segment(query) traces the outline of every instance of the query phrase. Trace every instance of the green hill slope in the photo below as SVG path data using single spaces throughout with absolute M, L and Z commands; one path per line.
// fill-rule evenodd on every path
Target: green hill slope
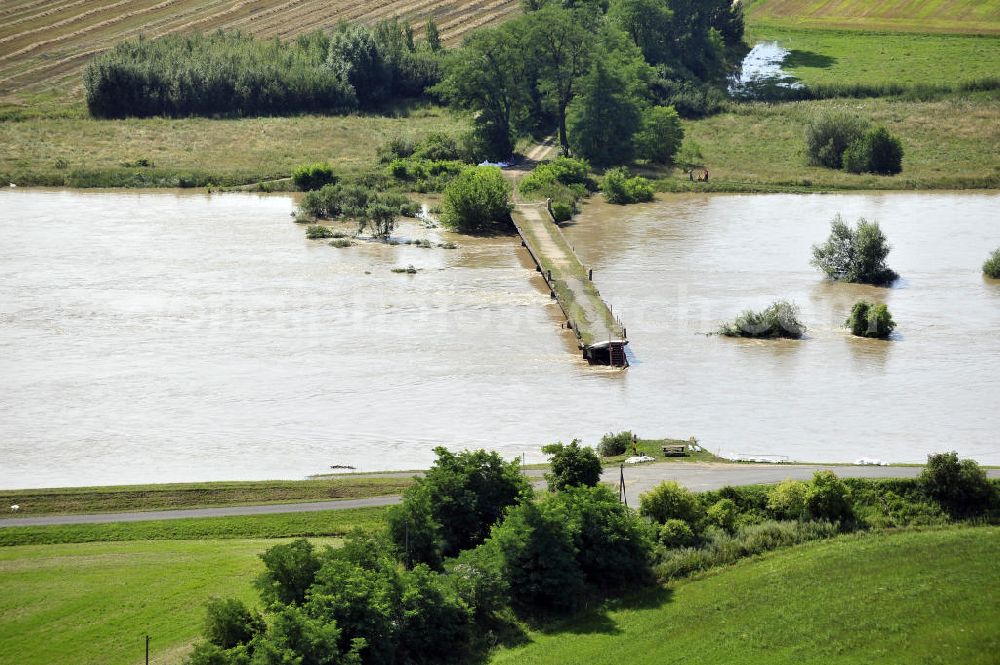
M 1000 576 L 995 565 L 1000 553 L 1000 527 L 842 538 L 798 547 L 735 566 L 704 579 L 684 582 L 660 593 L 633 600 L 629 606 L 570 622 L 553 632 L 531 635 L 528 645 L 496 653 L 490 665 L 619 665 L 665 665 L 669 663 L 786 664 L 819 663 L 964 663 L 995 663 L 1000 649 Z

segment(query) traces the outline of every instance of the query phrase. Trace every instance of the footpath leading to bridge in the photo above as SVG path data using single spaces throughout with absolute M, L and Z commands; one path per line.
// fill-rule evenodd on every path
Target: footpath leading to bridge
M 507 177 L 513 182 L 515 189 L 515 205 L 511 216 L 524 245 L 549 288 L 551 296 L 559 303 L 569 327 L 575 334 L 584 358 L 593 364 L 627 367 L 628 363 L 624 348 L 627 343 L 626 330 L 602 298 L 592 279 L 592 273 L 584 265 L 550 214 L 545 203 L 521 202 L 517 194 L 517 183 L 526 172 L 523 168 L 506 169 Z M 528 159 L 532 162 L 539 161 L 549 154 L 553 147 L 551 139 L 528 152 Z

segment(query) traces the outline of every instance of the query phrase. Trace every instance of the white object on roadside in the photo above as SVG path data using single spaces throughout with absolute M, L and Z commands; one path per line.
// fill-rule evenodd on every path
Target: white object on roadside
M 645 455 L 641 455 L 637 456 L 632 456 L 625 459 L 624 463 L 630 464 L 634 464 L 645 463 L 655 461 L 653 457 Z
M 512 165 L 508 162 L 494 162 L 484 161 L 479 164 L 479 166 L 493 166 L 502 168 L 506 168 Z
M 14 183 L 9 183 L 9 187 L 11 188 L 15 188 L 18 186 Z
M 11 513 L 12 512 L 17 512 L 20 510 L 20 506 L 16 504 L 10 506 Z

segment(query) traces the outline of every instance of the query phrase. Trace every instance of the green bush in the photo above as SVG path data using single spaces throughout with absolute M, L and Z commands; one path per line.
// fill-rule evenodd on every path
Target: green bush
M 498 167 L 468 167 L 444 189 L 441 221 L 449 228 L 465 233 L 481 233 L 490 232 L 509 224 L 512 207 L 510 203 L 511 187 Z
M 634 435 L 631 431 L 621 431 L 623 432 L 605 434 L 598 443 L 597 450 L 602 457 L 612 457 L 625 454 L 632 444 Z
M 957 517 L 965 517 L 985 513 L 996 504 L 998 498 L 996 486 L 990 483 L 984 470 L 972 459 L 959 459 L 957 453 L 952 452 L 929 455 L 927 463 L 918 480 L 922 489 L 927 496 L 939 502 L 948 512 Z
M 320 567 L 321 561 L 314 551 L 313 543 L 301 538 L 286 544 L 275 545 L 260 555 L 266 569 L 254 581 L 264 602 L 279 602 L 287 605 L 294 604 L 301 604 L 305 599 L 307 589 L 312 585 L 316 572 Z
M 693 546 L 697 539 L 693 531 L 688 523 L 679 519 L 668 519 L 660 528 L 658 534 L 658 541 L 664 548 L 671 549 Z
M 411 137 L 397 136 L 389 139 L 387 142 L 380 146 L 377 153 L 379 162 L 386 164 L 397 159 L 404 159 L 410 157 L 416 152 L 418 145 L 416 141 Z
M 323 239 L 336 237 L 334 230 L 326 226 L 320 225 L 309 225 L 306 230 L 306 236 L 310 239 Z
M 601 188 L 607 201 L 614 204 L 626 204 L 652 201 L 654 197 L 653 187 L 649 180 L 640 176 L 630 177 L 628 170 L 624 167 L 618 167 L 607 171 L 602 181 Z
M 295 167 L 292 173 L 293 184 L 301 191 L 308 191 L 317 190 L 326 185 L 335 184 L 338 180 L 331 166 L 326 163 L 315 163 Z
M 550 162 L 542 163 L 522 178 L 519 184 L 519 191 L 523 194 L 530 194 L 546 188 L 557 182 L 567 186 L 574 185 L 582 185 L 587 187 L 591 184 L 589 175 L 590 171 L 590 164 L 584 160 L 560 156 Z
M 656 574 L 662 580 L 675 579 L 718 566 L 732 563 L 742 558 L 809 541 L 833 537 L 838 534 L 838 529 L 828 522 L 794 522 L 767 521 L 762 523 L 740 527 L 733 536 L 719 529 L 709 529 L 706 540 L 702 546 L 673 549 L 660 548 L 657 552 L 658 561 L 655 567 Z
M 856 302 L 849 316 L 844 325 L 851 330 L 853 335 L 857 336 L 883 339 L 888 338 L 896 326 L 886 305 L 882 304 L 876 304 L 864 300 Z
M 600 480 L 602 466 L 599 458 L 592 448 L 580 446 L 578 440 L 574 440 L 568 445 L 560 443 L 546 445 L 542 448 L 542 452 L 551 456 L 550 463 L 551 472 L 545 475 L 549 490 L 555 492 L 578 486 L 596 486 Z
M 798 319 L 798 307 L 787 301 L 777 301 L 762 311 L 745 310 L 733 322 L 722 325 L 719 329 L 719 334 L 731 337 L 767 338 L 786 338 L 797 339 L 802 337 L 806 328 Z
M 808 489 L 807 483 L 789 479 L 776 485 L 768 492 L 767 503 L 767 509 L 781 519 L 803 519 L 806 512 L 806 496 Z
M 900 276 L 886 265 L 886 260 L 891 248 L 877 221 L 869 222 L 863 218 L 859 219 L 857 227 L 853 228 L 844 221 L 838 213 L 831 225 L 831 234 L 823 244 L 813 246 L 811 264 L 825 273 L 829 278 L 840 281 L 878 285 L 889 285 Z
M 847 522 L 854 516 L 849 488 L 831 471 L 817 471 L 807 489 L 805 496 L 805 508 L 808 515 L 814 520 L 824 520 L 832 522 Z
M 483 450 L 452 453 L 441 447 L 434 450 L 437 458 L 423 478 L 405 492 L 403 503 L 390 509 L 388 516 L 391 538 L 405 555 L 408 563 L 425 563 L 437 568 L 445 556 L 452 556 L 481 542 L 506 509 L 531 494 L 530 486 L 522 475 L 518 461 L 507 462 L 495 452 L 489 453 Z
M 483 547 L 493 551 L 502 563 L 504 575 L 510 586 L 513 604 L 519 609 L 530 613 L 539 610 L 565 610 L 578 606 L 579 600 L 586 592 L 586 582 L 577 558 L 572 524 L 566 515 L 548 509 L 548 503 L 525 502 L 511 508 L 503 522 L 495 527 Z
M 650 518 L 656 523 L 663 524 L 672 519 L 679 519 L 691 525 L 693 529 L 697 529 L 703 519 L 703 508 L 697 496 L 689 490 L 681 486 L 676 481 L 665 481 L 650 491 L 640 496 L 640 514 Z
M 843 168 L 843 156 L 848 147 L 863 137 L 868 127 L 868 122 L 856 116 L 843 113 L 832 113 L 820 117 L 809 124 L 806 131 L 806 154 L 810 164 L 836 169 Z
M 843 166 L 845 170 L 854 173 L 872 173 L 882 175 L 891 175 L 898 174 L 902 169 L 903 148 L 899 139 L 891 135 L 884 126 L 880 126 L 867 132 L 850 144 L 843 154 Z
M 559 223 L 566 222 L 571 220 L 574 212 L 574 207 L 570 204 L 560 201 L 554 201 L 551 206 L 552 215 L 555 222 Z
M 225 599 L 213 598 L 207 604 L 203 635 L 209 642 L 223 649 L 230 649 L 239 645 L 249 643 L 252 639 L 265 630 L 266 626 L 262 617 L 259 613 L 252 611 L 241 601 L 237 599 Z
M 995 279 L 1000 279 L 1000 248 L 997 248 L 992 254 L 984 263 L 982 267 L 983 273 L 988 277 Z
M 709 523 L 731 533 L 735 529 L 739 515 L 739 510 L 736 504 L 732 499 L 725 498 L 716 502 L 709 506 L 706 512 L 706 518 Z
M 674 163 L 674 158 L 681 146 L 684 136 L 684 131 L 677 112 L 673 106 L 654 106 L 646 109 L 642 115 L 642 126 L 639 132 L 635 135 L 636 153 L 641 158 L 657 164 L 668 165 Z

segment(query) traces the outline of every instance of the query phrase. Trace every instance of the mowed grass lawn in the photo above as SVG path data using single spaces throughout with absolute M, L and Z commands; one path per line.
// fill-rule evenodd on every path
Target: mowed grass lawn
M 267 540 L 120 542 L 8 547 L 0 549 L 0 663 L 15 665 L 49 665 L 60 663 L 79 665 L 126 665 L 143 662 L 145 634 L 151 635 L 151 664 L 177 663 L 199 634 L 204 616 L 203 604 L 213 596 L 241 598 L 249 603 L 257 602 L 252 580 L 263 567 L 257 555 L 279 541 Z M 328 539 L 316 543 L 336 543 Z
M 1000 105 L 995 100 L 956 97 L 932 102 L 916 102 L 887 98 L 854 100 L 840 99 L 774 104 L 746 104 L 734 106 L 733 111 L 684 124 L 685 138 L 700 145 L 710 175 L 712 188 L 753 190 L 774 187 L 801 187 L 835 189 L 890 189 L 1000 187 Z M 903 172 L 895 176 L 856 175 L 842 171 L 807 165 L 805 154 L 805 127 L 815 118 L 836 111 L 858 115 L 877 125 L 884 125 L 901 140 L 904 148 Z M 691 187 L 683 173 L 675 172 L 664 187 Z
M 938 35 L 849 31 L 806 30 L 770 25 L 750 24 L 747 30 L 747 42 L 752 45 L 764 41 L 775 41 L 790 52 L 783 65 L 784 69 L 807 85 L 895 83 L 905 85 L 948 85 L 1000 76 L 1000 35 L 991 37 L 955 35 Z
M 996 663 L 1000 648 L 1000 580 L 996 563 L 1000 554 L 1000 527 L 846 537 L 797 547 L 741 563 L 703 578 L 675 584 L 663 592 L 637 597 L 610 611 L 569 622 L 546 633 L 532 633 L 526 646 L 496 652 L 490 665 L 658 665 L 690 663 L 739 665 L 881 663 L 907 665 L 930 663 L 974 665 Z
M 890 31 L 971 33 L 980 34 L 1000 34 L 1000 0 L 897 0 L 876 2 L 872 0 L 749 0 L 746 4 L 748 17 L 752 23 L 775 23 L 808 27 L 843 28 Z
M 275 117 L 224 120 L 203 118 L 106 120 L 36 117 L 0 123 L 0 182 L 78 186 L 113 181 L 140 172 L 152 178 L 194 174 L 211 177 L 216 184 L 239 184 L 288 177 L 295 166 L 316 161 L 330 161 L 341 174 L 357 173 L 374 166 L 377 148 L 390 137 L 401 135 L 419 139 L 434 131 L 454 133 L 468 127 L 465 119 L 437 106 L 418 107 L 396 117 L 368 115 Z M 152 166 L 133 166 L 142 159 Z

